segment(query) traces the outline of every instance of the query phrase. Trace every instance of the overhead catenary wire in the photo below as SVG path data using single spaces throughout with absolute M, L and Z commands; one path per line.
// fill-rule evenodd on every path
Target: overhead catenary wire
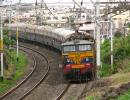
M 57 18 L 57 16 L 53 14 L 53 12 L 49 8 L 47 5 L 44 0 L 41 0 L 41 2 L 43 2 L 46 9 L 48 10 L 53 17 Z M 37 7 L 36 6 L 38 6 L 38 3 L 37 0 L 36 0 L 36 2 L 35 2 L 35 10 L 36 10 L 36 13 L 37 13 Z M 69 16 L 66 15 L 66 13 L 63 10 L 64 14 L 66 16 L 67 19 L 70 19 Z M 62 20 L 57 19 L 57 21 L 59 21 L 62 22 Z M 69 24 L 73 24 L 73 23 L 69 23 Z M 58 24 L 58 22 L 55 23 Z M 41 7 L 43 7 L 43 5 Z M 37 14 L 36 14 L 37 15 Z
M 81 9 L 88 15 L 92 15 L 90 14 L 92 13 L 86 12 L 86 8 L 85 8 L 80 5 L 74 0 L 72 1 Z M 97 24 L 97 25 L 101 27 L 101 26 L 97 21 L 98 18 L 99 20 L 100 16 L 97 17 L 99 18 L 95 17 L 96 18 L 89 17 L 92 18 Z M 95 3 L 91 0 L 91 3 L 93 3 L 96 10 L 96 5 L 95 7 L 96 3 Z
M 47 9 L 53 16 L 54 17 L 58 17 L 54 15 L 52 11 L 51 11 L 47 5 L 44 0 L 42 0 L 42 1 Z M 61 20 L 57 19 L 59 20 L 57 21 L 63 21 Z
M 52 11 L 51 11 L 47 5 L 44 0 L 41 0 L 41 3 L 43 2 L 45 7 L 50 13 L 53 17 L 57 18 L 58 17 L 54 15 Z M 37 17 L 37 8 L 38 4 L 37 0 L 36 0 L 35 5 L 36 15 Z M 62 20 L 57 19 L 57 21 L 63 22 L 62 21 Z M 44 6 L 41 4 L 41 8 L 42 7 Z M 58 22 L 55 23 L 58 24 Z
M 74 0 L 72 1 L 81 9 L 86 13 L 89 15 L 92 15 L 90 13 L 86 12 L 86 9 L 84 8 Z

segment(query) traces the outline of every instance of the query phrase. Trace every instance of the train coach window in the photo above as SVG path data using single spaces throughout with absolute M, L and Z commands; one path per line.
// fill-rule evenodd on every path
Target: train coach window
M 63 49 L 64 52 L 75 51 L 75 46 L 64 46 Z
M 91 45 L 79 45 L 79 51 L 91 50 L 91 48 L 92 50 Z

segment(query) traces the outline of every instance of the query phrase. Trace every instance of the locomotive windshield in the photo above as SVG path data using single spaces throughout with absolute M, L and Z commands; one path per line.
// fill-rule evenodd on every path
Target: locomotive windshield
M 62 52 L 72 52 L 85 51 L 91 51 L 93 47 L 93 45 L 94 43 L 90 41 L 84 40 L 78 40 L 76 41 L 70 41 L 63 43 L 62 44 Z
M 79 51 L 85 51 L 92 50 L 91 45 L 79 45 Z
M 64 46 L 63 49 L 64 52 L 76 51 L 75 46 L 73 45 L 67 45 L 69 46 Z
M 84 45 L 86 44 L 82 44 L 78 45 L 71 45 L 63 46 L 63 52 L 68 52 L 81 51 L 87 51 L 92 50 L 92 46 L 88 44 Z

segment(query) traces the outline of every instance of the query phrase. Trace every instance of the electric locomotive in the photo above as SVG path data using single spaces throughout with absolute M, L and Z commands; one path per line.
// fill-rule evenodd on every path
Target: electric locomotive
M 92 79 L 94 77 L 95 73 L 95 49 L 94 42 L 92 41 L 87 40 L 83 40 L 77 39 L 78 40 L 73 40 L 62 43 L 62 52 L 63 74 L 66 79 L 70 80 L 77 79 L 75 80 L 84 79 Z

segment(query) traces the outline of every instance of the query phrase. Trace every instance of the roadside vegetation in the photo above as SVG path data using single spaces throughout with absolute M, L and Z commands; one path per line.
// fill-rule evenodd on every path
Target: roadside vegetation
M 111 67 L 110 62 L 110 53 L 111 55 L 110 48 L 110 40 L 106 39 L 104 43 L 101 46 L 101 55 L 102 67 L 100 71 L 100 75 L 101 77 L 106 76 L 108 76 L 114 74 L 118 72 L 130 72 L 130 61 L 129 63 L 130 57 L 130 35 L 126 37 L 121 37 L 119 32 L 114 39 L 114 47 L 113 45 L 114 49 L 113 53 L 114 59 L 114 63 L 113 67 Z
M 0 82 L 0 95 L 4 93 L 13 86 L 15 85 L 18 80 L 22 77 L 25 72 L 27 63 L 27 59 L 25 55 L 23 54 L 25 53 L 20 52 L 19 55 L 19 61 L 17 61 L 16 50 L 12 48 L 12 44 L 13 45 L 15 44 L 15 40 L 13 40 L 9 38 L 9 31 L 4 31 L 4 80 Z
M 130 98 L 130 90 L 128 90 L 128 91 L 117 98 L 116 100 L 129 100 Z
M 120 88 L 120 86 L 126 83 L 130 82 L 130 77 L 129 79 L 130 73 L 130 35 L 126 36 L 125 38 L 123 35 L 122 37 L 120 32 L 117 32 L 114 37 L 113 41 L 114 49 L 113 47 L 114 64 L 115 65 L 111 66 L 110 61 L 110 53 L 111 55 L 110 48 L 110 40 L 108 39 L 107 38 L 101 46 L 101 59 L 102 65 L 100 69 L 99 68 L 99 73 L 102 78 L 103 76 L 102 80 L 104 80 L 103 83 L 101 81 L 101 85 L 104 85 L 99 88 L 98 87 L 92 88 L 88 93 L 87 91 L 87 95 L 85 99 L 86 100 L 100 100 L 100 99 L 109 89 L 114 88 L 111 90 L 118 88 Z M 107 100 L 129 100 L 130 98 L 130 90 L 127 90 L 127 89 L 122 93 L 124 94 L 117 95 L 117 98 L 110 98 Z M 95 81 L 93 84 L 97 84 Z M 112 94 L 114 95 L 113 92 Z M 109 93 L 108 95 L 110 95 Z

